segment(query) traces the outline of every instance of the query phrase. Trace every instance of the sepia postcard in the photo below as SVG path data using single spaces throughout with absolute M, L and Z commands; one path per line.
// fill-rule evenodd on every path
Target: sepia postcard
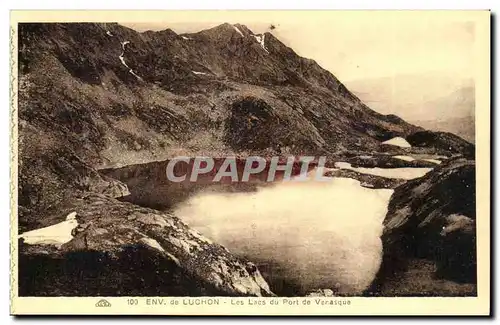
M 10 29 L 11 79 L 11 315 L 425 315 L 490 315 L 490 11 L 12 11 Z

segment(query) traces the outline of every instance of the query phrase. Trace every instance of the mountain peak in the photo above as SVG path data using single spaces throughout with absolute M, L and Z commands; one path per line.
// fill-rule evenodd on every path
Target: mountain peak
M 217 32 L 217 33 L 233 31 L 234 29 L 232 24 L 226 22 L 225 23 L 206 29 L 202 30 L 199 32 L 197 33 L 212 33 Z
M 177 33 L 171 29 L 169 28 L 162 30 L 157 33 L 169 34 L 177 36 Z
M 255 34 L 246 26 L 238 23 L 236 24 L 231 24 L 226 22 L 224 23 L 208 29 L 206 29 L 194 34 L 198 34 L 205 35 L 215 36 L 219 37 L 224 35 L 229 36 L 238 35 L 242 37 L 250 36 Z

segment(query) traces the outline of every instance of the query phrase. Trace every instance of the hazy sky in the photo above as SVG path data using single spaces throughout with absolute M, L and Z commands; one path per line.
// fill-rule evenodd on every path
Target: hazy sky
M 401 74 L 422 74 L 433 73 L 453 75 L 458 79 L 472 78 L 474 69 L 474 23 L 468 21 L 467 16 L 459 13 L 433 12 L 424 13 L 406 12 L 314 12 L 307 14 L 291 11 L 278 13 L 269 11 L 252 14 L 241 12 L 210 12 L 181 12 L 165 15 L 163 20 L 152 23 L 121 23 L 138 30 L 158 30 L 170 28 L 179 33 L 193 32 L 212 27 L 225 22 L 244 24 L 256 33 L 266 31 L 271 23 L 277 27 L 272 33 L 302 56 L 314 59 L 344 82 L 354 80 L 384 77 Z

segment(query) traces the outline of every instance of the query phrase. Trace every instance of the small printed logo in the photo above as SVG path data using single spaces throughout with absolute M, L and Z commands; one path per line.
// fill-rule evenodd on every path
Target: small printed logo
M 99 300 L 95 305 L 97 307 L 111 307 L 111 305 L 107 300 L 103 299 Z

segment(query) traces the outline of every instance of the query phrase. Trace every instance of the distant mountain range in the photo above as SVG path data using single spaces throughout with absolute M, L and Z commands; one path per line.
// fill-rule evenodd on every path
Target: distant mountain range
M 436 73 L 437 74 L 409 75 L 400 75 L 376 79 L 358 80 L 346 83 L 349 88 L 362 100 L 372 108 L 384 114 L 396 113 L 404 119 L 420 126 L 433 130 L 451 132 L 460 136 L 469 141 L 474 142 L 475 87 L 472 80 L 468 79 L 462 80 L 453 76 Z
M 472 143 L 475 143 L 475 120 L 474 116 L 469 116 L 467 117 L 450 118 L 446 120 L 424 121 L 414 121 L 414 123 L 423 127 L 430 130 L 439 131 L 450 132 L 455 134 Z

